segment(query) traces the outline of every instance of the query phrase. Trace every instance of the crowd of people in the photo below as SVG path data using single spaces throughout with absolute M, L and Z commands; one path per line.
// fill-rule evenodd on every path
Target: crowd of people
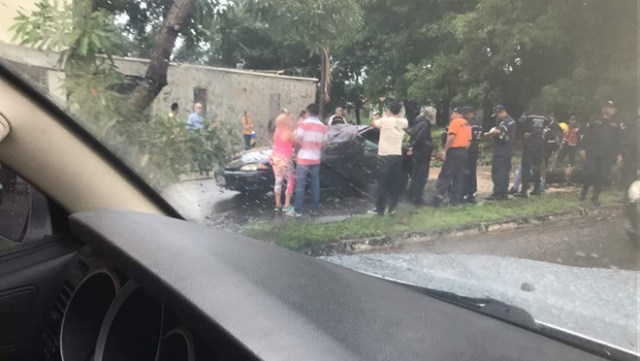
M 395 101 L 387 107 L 386 114 L 374 113 L 371 126 L 379 129 L 377 165 L 377 197 L 374 209 L 368 212 L 379 216 L 395 213 L 403 188 L 403 156 L 410 156 L 412 164 L 407 199 L 415 205 L 436 207 L 476 202 L 477 184 L 476 172 L 483 138 L 491 142 L 491 177 L 493 184 L 493 193 L 485 199 L 491 201 L 505 201 L 511 196 L 521 198 L 541 195 L 544 191 L 547 170 L 563 164 L 568 157 L 568 167 L 574 167 L 579 152 L 584 160 L 583 185 L 579 198 L 584 201 L 591 190 L 591 203 L 600 206 L 600 194 L 610 181 L 612 166 L 622 161 L 623 147 L 621 142 L 624 125 L 614 119 L 616 109 L 614 103 L 610 101 L 603 105 L 601 111 L 582 127 L 574 115 L 567 122 L 559 123 L 546 113 L 538 101 L 532 100 L 529 109 L 516 122 L 504 105 L 495 105 L 491 114 L 497 125 L 487 132 L 477 120 L 475 110 L 469 106 L 454 107 L 450 112 L 450 121 L 441 138 L 442 152 L 436 152 L 432 132 L 435 114 L 428 108 L 424 108 L 410 126 L 403 114 L 403 104 Z M 285 108 L 276 119 L 270 161 L 274 174 L 275 209 L 297 218 L 303 213 L 307 182 L 311 183 L 311 214 L 318 213 L 320 198 L 320 166 L 327 127 L 348 124 L 343 108 L 339 108 L 325 121 L 320 119 L 318 105 L 312 103 L 295 119 Z M 240 120 L 246 149 L 250 149 L 255 143 L 254 123 L 246 110 Z M 441 160 L 442 164 L 434 192 L 425 198 L 425 189 L 433 159 Z M 195 130 L 203 127 L 202 104 L 196 103 L 187 123 L 187 130 Z M 510 188 L 514 144 L 518 138 L 522 141 L 521 160 Z M 170 116 L 175 116 L 178 111 L 177 104 L 171 108 Z

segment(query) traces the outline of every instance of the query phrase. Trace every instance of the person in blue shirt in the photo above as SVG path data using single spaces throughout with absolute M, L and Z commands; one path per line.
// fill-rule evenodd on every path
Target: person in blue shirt
M 203 109 L 203 105 L 200 103 L 195 103 L 193 113 L 189 117 L 187 121 L 187 130 L 192 131 L 202 129 L 204 124 L 204 120 L 202 116 Z

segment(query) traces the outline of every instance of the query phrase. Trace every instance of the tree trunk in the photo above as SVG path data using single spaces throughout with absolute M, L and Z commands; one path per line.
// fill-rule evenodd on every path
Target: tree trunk
M 168 84 L 167 75 L 170 60 L 180 29 L 190 17 L 195 7 L 197 0 L 174 0 L 173 4 L 165 17 L 163 26 L 160 31 L 155 40 L 149 65 L 145 74 L 144 78 L 133 91 L 130 98 L 130 104 L 136 109 L 143 111 L 147 109 L 166 84 Z
M 323 121 L 326 117 L 326 105 L 330 100 L 330 70 L 331 72 L 330 66 L 329 51 L 327 48 L 323 49 L 321 67 L 320 95 L 319 110 L 319 116 Z

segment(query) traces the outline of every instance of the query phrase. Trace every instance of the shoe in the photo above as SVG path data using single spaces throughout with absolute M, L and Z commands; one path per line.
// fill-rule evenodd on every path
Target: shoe
M 367 213 L 369 215 L 377 215 L 382 216 L 385 214 L 383 213 L 379 213 L 377 209 L 371 209 L 373 210 L 368 210 Z
M 289 207 L 282 208 L 281 210 L 286 213 L 289 212 L 294 211 L 294 207 L 293 206 L 289 206 Z
M 476 199 L 475 196 L 468 196 L 465 200 L 465 202 L 470 204 L 474 204 L 476 203 Z
M 283 208 L 281 207 L 276 207 L 278 206 L 274 207 L 274 211 L 279 212 L 283 210 Z
M 296 212 L 295 209 L 292 209 L 284 214 L 287 216 L 297 218 L 302 217 L 302 214 Z
M 490 201 L 497 201 L 499 198 L 500 197 L 496 194 L 492 194 L 486 198 L 485 199 L 485 200 Z
M 508 192 L 508 194 L 513 195 L 515 195 L 520 192 L 515 188 L 511 188 Z
M 389 210 L 388 208 L 386 214 L 390 215 L 394 215 L 396 214 L 396 210 L 395 208 L 393 209 L 389 208 Z
M 526 199 L 528 198 L 528 194 L 525 192 L 519 192 L 515 194 L 514 193 L 514 197 Z
M 529 195 L 534 196 L 541 196 L 542 193 L 540 189 L 534 189 L 533 191 L 529 193 Z
M 310 213 L 311 217 L 316 217 L 320 216 L 320 211 L 318 210 L 311 210 Z

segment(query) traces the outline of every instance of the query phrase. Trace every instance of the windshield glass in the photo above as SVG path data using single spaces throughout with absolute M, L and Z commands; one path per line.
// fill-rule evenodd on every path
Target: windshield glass
M 27 0 L 0 2 L 0 61 L 46 94 L 134 170 L 187 219 L 268 242 L 365 273 L 467 297 L 490 298 L 525 309 L 539 323 L 638 353 L 638 214 L 640 195 L 632 185 L 638 178 L 638 7 L 636 2 L 603 0 L 534 1 L 478 0 L 435 1 L 413 0 L 205 0 L 119 1 L 97 0 Z

